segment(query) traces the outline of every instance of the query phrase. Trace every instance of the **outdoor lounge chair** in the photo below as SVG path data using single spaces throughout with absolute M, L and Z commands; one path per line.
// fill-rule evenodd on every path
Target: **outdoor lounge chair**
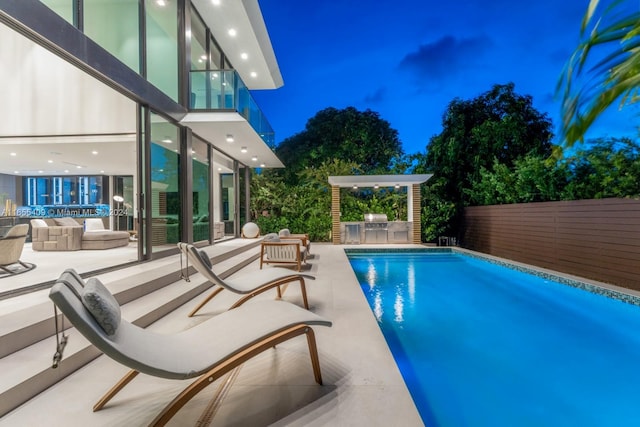
M 305 247 L 308 255 L 310 253 L 310 248 L 311 244 L 309 234 L 305 233 L 301 233 L 295 234 L 290 233 L 290 230 L 285 228 L 286 229 L 281 229 L 278 233 L 280 240 L 300 240 Z
M 26 272 L 35 268 L 35 264 L 23 262 L 19 259 L 22 253 L 29 228 L 29 224 L 18 224 L 9 229 L 6 235 L 0 238 L 0 277 L 7 277 Z M 18 268 L 9 268 L 14 265 Z
M 318 384 L 322 384 L 321 374 L 314 333 L 310 325 L 331 326 L 331 322 L 292 304 L 280 301 L 256 301 L 251 304 L 222 313 L 184 331 L 170 335 L 159 334 L 139 327 L 121 318 L 119 305 L 113 296 L 96 277 L 85 282 L 72 270 L 66 270 L 52 287 L 49 295 L 51 299 L 78 331 L 107 356 L 132 369 L 97 402 L 93 408 L 94 412 L 102 408 L 139 373 L 170 379 L 196 379 L 180 392 L 157 416 L 150 425 L 163 426 L 192 398 L 202 389 L 241 364 L 268 349 L 299 335 L 306 334 L 315 379 Z
M 277 264 L 294 265 L 300 272 L 302 263 L 306 262 L 307 251 L 301 240 L 297 239 L 281 239 L 276 233 L 272 233 L 265 236 L 261 244 L 260 267 L 261 270 L 264 264 Z
M 189 262 L 193 264 L 196 270 L 217 287 L 187 315 L 191 317 L 219 293 L 225 289 L 244 296 L 232 305 L 230 309 L 237 307 L 253 297 L 272 288 L 276 288 L 278 298 L 282 298 L 282 292 L 281 286 L 287 286 L 291 282 L 299 281 L 301 287 L 301 291 L 304 307 L 309 309 L 306 291 L 305 278 L 315 280 L 314 276 L 304 274 L 273 270 L 257 271 L 228 280 L 223 280 L 213 272 L 211 262 L 207 254 L 190 244 L 179 242 L 178 246 Z

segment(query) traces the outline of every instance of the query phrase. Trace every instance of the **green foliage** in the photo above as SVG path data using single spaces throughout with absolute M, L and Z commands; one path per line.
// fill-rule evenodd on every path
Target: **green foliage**
M 336 159 L 347 159 L 355 163 L 364 174 L 371 174 L 387 170 L 394 160 L 403 154 L 397 131 L 391 128 L 389 123 L 370 110 L 361 112 L 351 106 L 341 110 L 334 108 L 328 108 L 319 112 L 307 122 L 305 130 L 281 142 L 275 152 L 287 167 L 281 172 L 287 184 L 295 184 L 299 173 L 308 168 L 319 167 L 322 163 Z
M 426 156 L 416 158 L 416 169 L 433 172 L 431 188 L 428 198 L 430 207 L 438 212 L 427 214 L 435 221 L 447 221 L 431 225 L 436 230 L 443 230 L 453 236 L 457 236 L 457 230 L 460 226 L 463 208 L 470 203 L 470 191 L 482 178 L 483 173 L 493 172 L 494 164 L 500 164 L 512 169 L 517 160 L 529 154 L 540 156 L 549 156 L 552 151 L 552 126 L 548 117 L 533 108 L 531 97 L 519 95 L 514 92 L 514 84 L 494 85 L 491 90 L 471 100 L 454 99 L 449 105 L 443 117 L 443 129 L 441 133 L 432 137 L 427 148 Z
M 566 160 L 566 166 L 569 178 L 569 182 L 564 190 L 562 197 L 567 200 L 615 197 L 632 197 L 640 195 L 640 151 L 638 145 L 627 139 L 609 139 L 607 140 L 599 140 L 589 147 L 578 151 Z
M 583 141 L 586 133 L 599 116 L 614 103 L 619 102 L 621 107 L 637 101 L 638 88 L 640 84 L 640 52 L 638 48 L 640 29 L 640 10 L 630 2 L 615 1 L 599 15 L 594 14 L 601 1 L 591 0 L 581 26 L 581 41 L 569 60 L 558 83 L 556 93 L 562 92 L 562 113 L 561 134 L 565 147 L 570 147 L 579 141 Z M 594 56 L 598 62 L 592 64 Z
M 589 199 L 611 197 L 634 197 L 640 195 L 640 158 L 638 146 L 628 139 L 599 139 L 589 146 L 575 152 L 572 156 L 560 161 L 550 158 L 530 155 L 516 161 L 513 169 L 495 160 L 492 170 L 481 169 L 481 179 L 472 186 L 468 193 L 473 204 L 484 205 L 564 200 Z

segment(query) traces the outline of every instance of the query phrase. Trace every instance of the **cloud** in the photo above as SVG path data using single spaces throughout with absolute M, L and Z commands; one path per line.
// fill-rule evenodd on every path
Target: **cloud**
M 366 95 L 364 99 L 364 102 L 370 104 L 376 104 L 380 103 L 385 100 L 386 96 L 386 88 L 382 87 L 378 89 L 374 92 L 374 93 Z
M 460 72 L 471 63 L 476 63 L 479 56 L 488 50 L 492 45 L 491 40 L 485 36 L 465 39 L 457 39 L 451 36 L 444 36 L 435 42 L 420 45 L 417 50 L 406 55 L 399 63 L 399 69 L 409 71 L 416 74 L 419 78 L 441 79 Z

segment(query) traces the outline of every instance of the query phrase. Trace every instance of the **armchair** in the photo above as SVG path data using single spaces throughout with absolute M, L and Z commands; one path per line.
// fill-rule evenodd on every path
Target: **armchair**
M 297 271 L 301 271 L 301 264 L 306 262 L 307 251 L 301 240 L 293 239 L 280 239 L 277 234 L 273 233 L 265 236 L 261 244 L 260 269 L 262 269 L 263 264 L 287 264 L 297 266 Z
M 0 268 L 4 273 L 1 277 L 7 277 L 7 275 L 13 275 L 23 273 L 31 270 L 35 268 L 34 264 L 24 262 L 19 259 L 21 255 L 28 232 L 29 226 L 28 224 L 19 224 L 11 228 L 6 235 L 0 238 Z M 9 267 L 15 264 L 18 264 L 24 268 L 9 268 Z

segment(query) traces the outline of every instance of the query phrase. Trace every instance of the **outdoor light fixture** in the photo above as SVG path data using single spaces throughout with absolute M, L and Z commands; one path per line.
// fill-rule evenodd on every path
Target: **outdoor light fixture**
M 116 203 L 116 230 L 119 231 L 120 213 L 119 205 L 120 206 L 123 201 L 124 203 L 124 198 L 119 195 L 115 195 L 114 194 L 113 199 Z
M 247 151 L 247 147 L 241 147 L 241 150 L 239 150 L 243 153 L 246 153 Z
M 379 188 L 378 184 L 375 184 L 374 187 L 374 189 L 378 189 Z
M 353 185 L 353 189 L 356 190 L 358 189 L 358 186 L 357 185 Z
M 399 183 L 398 185 L 397 183 L 395 186 L 396 189 L 399 189 L 400 187 Z
M 226 135 L 226 140 L 229 144 L 230 143 L 234 142 L 234 138 L 233 135 L 229 134 Z

